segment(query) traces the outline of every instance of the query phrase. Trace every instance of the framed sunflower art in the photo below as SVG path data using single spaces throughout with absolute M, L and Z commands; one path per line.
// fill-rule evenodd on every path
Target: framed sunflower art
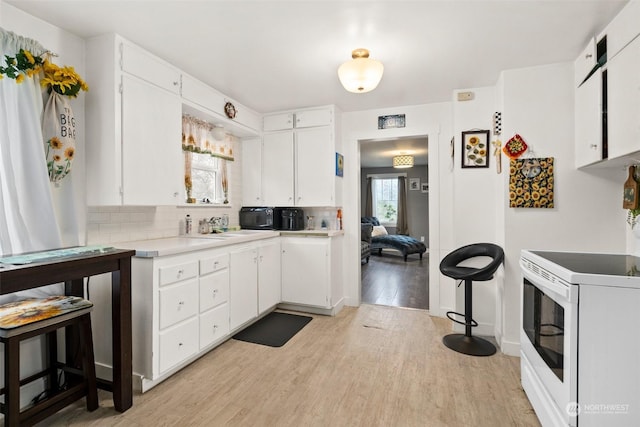
M 509 195 L 509 207 L 514 208 L 554 208 L 554 157 L 546 158 L 527 158 L 511 159 L 510 164 Z
M 489 130 L 474 130 L 470 131 L 462 131 L 462 168 L 488 168 L 489 166 L 488 146 L 489 142 Z

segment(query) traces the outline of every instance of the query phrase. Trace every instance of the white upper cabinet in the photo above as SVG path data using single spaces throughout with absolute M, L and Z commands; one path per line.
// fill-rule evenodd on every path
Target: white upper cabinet
M 615 57 L 626 46 L 635 38 L 640 34 L 640 1 L 629 1 L 625 7 L 620 12 L 609 24 L 605 30 L 607 38 L 607 55 L 609 60 Z
M 294 113 L 283 113 L 281 114 L 277 114 L 265 116 L 263 119 L 263 129 L 265 132 L 270 131 L 276 131 L 280 130 L 293 129 L 294 125 Z
M 618 157 L 640 151 L 640 38 L 636 38 L 631 44 L 626 47 L 608 63 L 608 122 L 609 158 L 614 159 Z
M 212 88 L 192 77 L 186 74 L 182 76 L 182 96 L 185 100 L 190 101 L 200 106 L 213 111 L 217 108 L 221 108 L 225 105 L 224 96 Z
M 339 136 L 339 115 L 332 106 L 309 109 L 267 115 L 264 119 L 265 131 L 263 138 L 263 187 L 264 205 L 309 207 L 316 206 L 341 206 L 341 183 L 336 175 L 336 153 L 340 150 Z M 272 132 L 266 130 L 281 129 L 285 129 Z
M 181 122 L 175 119 L 181 117 L 181 104 L 176 95 L 157 88 L 145 82 L 123 74 L 122 79 L 122 191 L 122 201 L 124 205 L 174 205 L 180 201 L 183 164 L 180 160 L 182 156 L 181 147 L 179 143 L 181 136 Z
M 296 197 L 295 202 L 296 206 L 331 206 L 335 204 L 334 186 L 335 176 L 335 153 L 334 146 L 331 142 L 334 136 L 331 128 L 327 127 L 299 129 L 296 134 Z
M 580 54 L 574 63 L 575 79 L 575 87 L 579 87 L 583 82 L 596 64 L 597 63 L 596 50 L 596 45 L 595 38 L 592 38 L 588 44 L 585 48 Z
M 280 206 L 294 206 L 294 136 L 293 132 L 286 132 L 265 133 L 263 137 L 263 166 L 262 175 L 264 184 L 262 190 L 265 205 Z
M 256 136 L 259 132 L 261 124 L 261 116 L 249 108 L 227 98 L 222 93 L 189 75 L 182 72 L 182 88 L 181 92 L 183 101 L 186 107 L 187 112 L 215 125 L 222 126 L 229 132 L 238 137 Z M 225 111 L 225 107 L 227 103 L 231 103 L 235 110 L 235 118 L 228 117 Z
M 295 117 L 295 128 L 303 128 L 323 126 L 328 126 L 332 125 L 333 121 L 333 111 L 328 108 L 324 108 L 320 109 L 316 109 L 306 110 L 296 112 Z
M 121 51 L 121 61 L 122 71 L 129 74 L 140 77 L 146 81 L 177 95 L 180 95 L 180 84 L 181 74 L 179 70 L 169 65 L 165 62 L 142 49 L 125 41 L 121 41 L 119 45 Z
M 110 34 L 89 39 L 87 43 L 87 80 L 91 82 L 91 88 L 86 97 L 87 136 L 86 140 L 87 182 L 87 201 L 89 205 L 174 205 L 179 202 L 182 185 L 180 136 L 181 132 L 181 103 L 175 78 L 179 83 L 179 71 L 169 64 L 151 56 L 138 47 L 114 34 Z
M 575 165 L 577 168 L 586 166 L 602 160 L 603 157 L 602 146 L 602 73 L 599 69 L 593 76 L 576 89 L 575 95 Z
M 262 187 L 262 140 L 259 138 L 248 138 L 241 141 L 242 155 L 242 202 L 243 206 L 259 206 L 263 205 Z

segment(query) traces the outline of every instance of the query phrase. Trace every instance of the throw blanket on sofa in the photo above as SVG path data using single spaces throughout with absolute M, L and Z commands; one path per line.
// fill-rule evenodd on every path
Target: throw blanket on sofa
M 394 249 L 400 251 L 403 255 L 405 261 L 407 261 L 407 256 L 411 254 L 419 254 L 421 260 L 424 252 L 426 252 L 426 245 L 422 242 L 410 236 L 400 235 L 382 234 L 372 236 L 371 247 L 372 252 L 377 249 L 380 256 L 383 249 Z M 361 217 L 361 223 L 371 223 L 375 228 L 380 226 L 379 220 L 375 217 Z

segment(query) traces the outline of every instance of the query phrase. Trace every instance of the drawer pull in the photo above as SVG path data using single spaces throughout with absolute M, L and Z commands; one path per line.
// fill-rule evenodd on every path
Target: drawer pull
M 177 271 L 177 277 L 179 278 L 184 274 L 184 270 L 182 269 L 181 269 Z

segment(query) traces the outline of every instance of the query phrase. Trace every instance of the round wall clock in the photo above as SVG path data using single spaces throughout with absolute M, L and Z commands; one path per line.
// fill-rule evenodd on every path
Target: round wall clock
M 231 102 L 227 102 L 224 107 L 225 113 L 226 114 L 228 118 L 233 119 L 236 117 L 237 111 L 235 107 Z

